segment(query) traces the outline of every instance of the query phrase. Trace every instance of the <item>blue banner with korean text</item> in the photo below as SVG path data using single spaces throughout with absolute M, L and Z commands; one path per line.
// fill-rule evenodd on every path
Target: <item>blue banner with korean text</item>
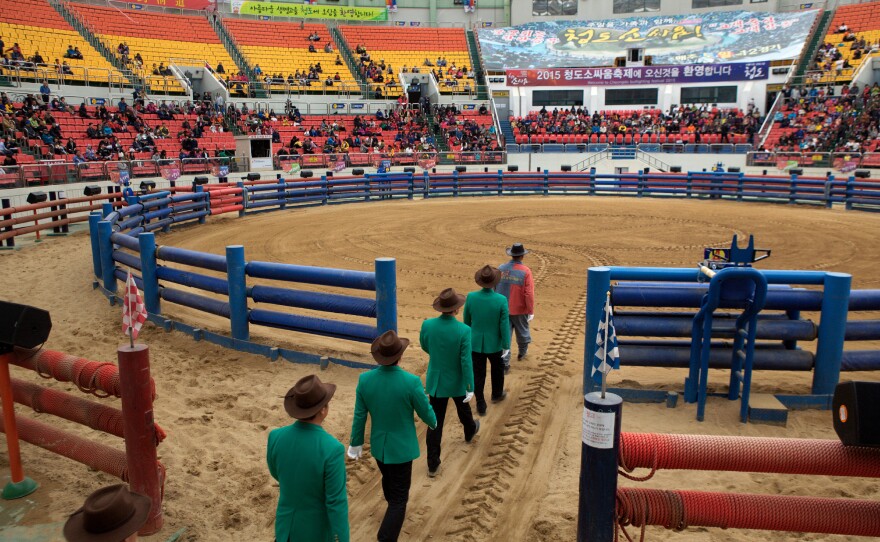
M 521 69 L 612 66 L 616 58 L 625 57 L 628 49 L 641 48 L 654 65 L 723 64 L 737 62 L 755 62 L 798 58 L 803 48 L 819 10 L 776 13 L 740 11 L 718 11 L 710 13 L 672 16 L 639 17 L 594 21 L 543 21 L 502 28 L 481 28 L 477 30 L 484 66 L 488 70 Z
M 713 82 L 766 80 L 769 75 L 769 62 L 740 63 L 676 66 L 660 66 L 613 68 L 567 68 L 512 70 L 506 70 L 507 85 L 512 86 L 602 86 L 678 84 Z

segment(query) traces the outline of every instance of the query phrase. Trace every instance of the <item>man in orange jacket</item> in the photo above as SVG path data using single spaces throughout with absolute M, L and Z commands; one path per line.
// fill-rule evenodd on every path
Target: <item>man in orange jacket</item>
M 495 289 L 499 293 L 507 297 L 509 306 L 509 319 L 515 334 L 518 347 L 518 360 L 522 360 L 526 356 L 531 339 L 529 327 L 529 322 L 534 318 L 534 283 L 531 270 L 522 263 L 523 257 L 530 252 L 525 249 L 521 243 L 516 243 L 505 252 L 512 258 L 510 262 L 500 265 L 501 279 Z M 509 370 L 510 364 L 510 353 L 508 349 L 503 356 L 506 374 Z

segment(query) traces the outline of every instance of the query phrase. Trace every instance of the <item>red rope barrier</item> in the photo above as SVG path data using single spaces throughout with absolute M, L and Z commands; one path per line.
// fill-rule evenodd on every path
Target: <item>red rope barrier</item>
M 632 525 L 638 527 L 650 524 L 677 530 L 695 526 L 836 534 L 856 536 L 880 536 L 880 502 L 876 501 L 791 496 L 656 490 L 652 489 L 619 488 L 617 498 L 617 515 L 620 526 Z

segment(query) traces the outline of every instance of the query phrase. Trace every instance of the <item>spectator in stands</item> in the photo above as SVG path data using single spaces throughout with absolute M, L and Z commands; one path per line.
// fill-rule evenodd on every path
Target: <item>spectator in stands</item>
M 128 111 L 128 105 L 126 102 L 124 97 L 119 100 L 117 107 L 119 112 L 119 113 L 124 114 Z
M 137 70 L 142 70 L 144 63 L 143 59 L 140 54 L 140 52 L 136 53 L 133 60 L 134 60 L 134 65 Z
M 226 74 L 225 69 L 222 63 L 223 62 L 218 61 L 218 63 L 216 69 L 215 68 L 216 73 L 221 74 Z
M 6 154 L 3 161 L 2 165 L 5 167 L 10 166 L 15 166 L 17 165 L 17 161 L 14 156 L 13 154 Z
M 324 49 L 324 53 L 331 53 L 333 52 L 333 48 L 331 43 L 328 41 L 325 45 L 323 51 Z
M 308 52 L 311 53 L 315 53 L 317 52 L 317 48 L 316 50 L 314 43 L 310 43 L 308 46 Z
M 838 26 L 837 31 L 837 33 L 845 33 L 849 31 L 849 28 L 844 21 Z
M 339 66 L 344 65 L 344 64 L 340 56 L 340 55 L 337 54 L 335 61 L 335 65 Z
M 77 150 L 74 154 L 72 161 L 74 165 L 78 167 L 86 162 L 86 160 L 81 151 Z M 84 166 L 82 167 L 86 167 L 88 166 Z
M 845 35 L 842 40 L 844 42 L 851 42 L 856 40 L 857 39 L 855 33 L 852 31 L 848 31 Z
M 69 137 L 64 147 L 65 153 L 70 154 L 77 154 L 78 152 L 77 146 L 73 138 Z
M 73 72 L 67 61 L 63 61 L 61 67 L 61 75 L 73 75 Z
M 34 55 L 31 58 L 31 62 L 36 66 L 45 66 L 45 62 L 43 57 L 40 55 L 39 51 L 35 51 Z
M 64 56 L 65 58 L 74 59 L 82 59 L 82 55 L 73 46 L 69 44 L 66 52 Z
M 430 59 L 426 57 L 423 63 L 423 65 L 427 67 L 432 67 L 436 65 L 430 61 Z
M 48 104 L 50 100 L 50 95 L 51 91 L 46 81 L 43 81 L 40 87 L 39 91 L 42 98 L 44 104 Z
M 21 50 L 20 46 L 16 41 L 11 48 L 6 51 L 10 56 L 10 59 L 14 62 L 22 62 L 25 60 Z
M 316 42 L 320 41 L 320 37 L 316 30 L 308 37 L 308 41 Z

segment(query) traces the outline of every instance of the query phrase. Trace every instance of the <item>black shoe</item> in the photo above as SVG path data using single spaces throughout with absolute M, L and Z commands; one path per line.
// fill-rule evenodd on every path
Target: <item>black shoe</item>
M 438 466 L 433 469 L 429 468 L 427 473 L 429 478 L 430 477 L 432 478 L 436 477 L 439 471 L 440 467 L 440 465 L 436 465 Z
M 484 402 L 484 404 L 478 404 L 477 407 L 477 413 L 481 416 L 485 416 L 487 411 L 487 406 Z
M 527 355 L 527 352 L 523 351 L 522 351 L 518 353 L 517 358 L 518 361 L 522 361 Z
M 492 397 L 491 400 L 492 403 L 497 403 L 503 401 L 506 397 L 508 393 L 508 390 L 504 390 L 500 396 L 498 397 Z
M 479 432 L 480 426 L 480 421 L 478 420 L 476 421 L 475 422 L 476 428 L 474 432 L 471 436 L 471 437 L 465 439 L 467 443 L 470 443 L 473 439 L 475 435 Z
M 508 375 L 510 371 L 510 365 L 505 365 L 504 368 L 504 375 Z

